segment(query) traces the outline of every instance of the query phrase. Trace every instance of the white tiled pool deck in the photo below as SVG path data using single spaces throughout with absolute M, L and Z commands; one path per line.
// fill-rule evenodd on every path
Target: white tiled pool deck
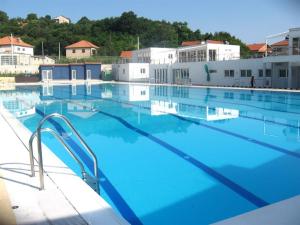
M 43 154 L 45 174 L 45 190 L 39 191 L 39 183 L 38 174 L 34 177 L 30 177 L 30 170 L 28 146 L 28 142 L 31 132 L 28 130 L 18 121 L 14 117 L 4 110 L 0 108 L 0 135 L 1 139 L 0 156 L 0 170 L 1 178 L 4 182 L 12 206 L 18 206 L 13 211 L 15 215 L 17 224 L 25 225 L 34 224 L 52 225 L 59 224 L 64 224 L 117 225 L 128 225 L 127 221 L 115 213 L 113 209 L 96 193 L 83 181 L 77 176 L 45 146 L 43 148 Z M 2 216 L 0 214 L 0 222 Z

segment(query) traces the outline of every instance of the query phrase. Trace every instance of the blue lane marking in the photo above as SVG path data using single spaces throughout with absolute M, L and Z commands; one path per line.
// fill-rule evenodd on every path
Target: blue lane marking
M 247 119 L 255 120 L 258 121 L 262 122 L 266 122 L 282 126 L 290 127 L 292 128 L 299 129 L 299 127 L 298 126 L 285 123 L 281 123 L 281 122 L 274 121 L 267 119 L 263 119 L 255 117 L 253 117 L 245 115 L 240 115 L 240 117 Z
M 98 174 L 99 172 L 101 178 L 105 178 L 101 181 L 101 186 L 106 192 L 114 203 L 114 204 L 118 209 L 122 216 L 129 222 L 136 225 L 142 225 L 142 223 L 134 212 L 118 192 L 116 189 L 105 175 L 105 174 L 101 172 L 99 168 L 98 169 Z M 80 146 L 70 137 L 64 139 L 68 144 L 85 163 L 87 167 L 93 175 L 93 162 L 90 157 L 86 154 L 85 150 Z M 53 119 L 52 118 L 48 121 L 57 129 L 57 131 L 61 134 L 66 132 L 64 128 L 57 122 Z M 36 108 L 36 112 L 43 117 L 45 117 L 45 114 L 41 111 L 37 109 Z
M 126 127 L 131 130 L 143 136 L 156 143 L 180 157 L 184 160 L 190 163 L 203 171 L 215 179 L 229 188 L 233 191 L 246 199 L 250 202 L 258 207 L 262 207 L 268 205 L 268 203 L 259 197 L 244 188 L 238 184 L 232 181 L 228 178 L 219 173 L 202 162 L 199 161 L 193 157 L 185 153 L 177 148 L 146 132 L 132 125 L 125 120 L 120 117 L 111 114 L 100 110 L 96 110 L 94 111 L 114 119 L 118 121 Z M 73 103 L 76 104 L 80 106 L 81 105 L 77 103 Z
M 219 128 L 196 121 L 180 116 L 170 113 L 166 113 L 169 115 L 179 119 L 180 120 L 187 122 L 210 129 L 238 138 L 242 139 L 249 142 L 274 150 L 295 157 L 300 158 L 300 153 L 294 152 L 284 148 L 277 146 L 252 138 L 245 136 L 229 131 Z M 274 123 L 278 125 L 283 125 L 285 124 L 281 124 L 274 121 L 266 120 L 268 122 Z M 106 100 L 121 103 L 125 103 L 117 100 L 112 100 L 104 99 Z M 151 109 L 148 107 L 142 106 L 140 107 L 149 110 Z M 126 104 L 131 105 L 137 107 L 136 105 L 129 103 L 126 102 Z M 251 119 L 258 120 L 262 120 L 260 119 L 251 117 Z
M 235 192 L 246 199 L 251 202 L 258 207 L 262 207 L 270 204 L 265 201 L 244 188 L 216 171 L 205 164 L 199 161 L 193 157 L 185 153 L 177 148 L 150 134 L 132 125 L 125 120 L 119 117 L 106 112 L 99 110 L 95 110 L 99 113 L 109 117 L 115 119 L 129 129 L 143 136 L 156 143 L 187 161 L 189 162 L 209 175 Z
M 208 125 L 188 119 L 184 117 L 176 115 L 171 113 L 167 113 L 167 114 L 184 121 L 188 122 L 217 131 L 239 138 L 252 143 L 257 144 L 276 151 L 290 155 L 295 157 L 300 158 L 300 153 L 297 153 L 281 147 L 277 146 L 255 139 L 228 131 L 223 129 Z M 136 107 L 140 107 L 134 104 L 118 100 L 112 99 L 102 99 L 101 97 L 102 100 L 114 102 L 119 103 L 125 103 L 132 106 Z M 249 119 L 264 121 L 262 119 L 246 116 L 240 116 Z M 286 124 L 275 122 L 276 121 L 265 120 L 268 122 L 279 125 L 284 125 Z M 152 110 L 148 107 L 144 106 L 139 106 L 142 108 L 149 110 Z M 92 97 L 95 99 L 99 99 L 98 97 L 91 95 L 88 97 Z M 287 124 L 286 126 L 294 128 L 298 128 L 297 127 L 290 125 Z
M 291 151 L 287 149 L 277 146 L 267 143 L 257 140 L 253 138 L 248 138 L 250 137 L 245 136 L 229 131 L 219 128 L 205 124 L 201 123 L 202 122 L 195 121 L 181 117 L 177 116 L 178 115 L 170 114 L 172 115 L 175 117 L 176 117 L 181 120 L 193 123 L 196 125 L 211 129 L 219 132 L 233 136 L 244 140 L 249 142 L 263 146 L 274 150 L 282 153 L 287 154 L 294 157 L 300 158 L 300 154 L 296 152 Z

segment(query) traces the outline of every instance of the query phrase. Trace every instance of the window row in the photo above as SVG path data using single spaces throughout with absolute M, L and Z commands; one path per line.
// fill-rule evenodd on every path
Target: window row
M 244 70 L 240 70 L 240 77 L 251 77 L 252 75 L 252 70 L 248 70 L 242 69 Z M 224 76 L 227 77 L 234 77 L 235 75 L 235 70 L 224 70 Z M 271 69 L 266 69 L 265 72 L 265 77 L 271 77 Z M 258 71 L 258 77 L 263 77 L 264 75 L 263 71 L 264 70 L 260 69 Z M 284 77 L 284 73 L 282 70 L 279 75 L 280 77 Z
M 167 83 L 168 81 L 168 69 L 155 69 L 154 72 L 154 79 L 155 83 Z

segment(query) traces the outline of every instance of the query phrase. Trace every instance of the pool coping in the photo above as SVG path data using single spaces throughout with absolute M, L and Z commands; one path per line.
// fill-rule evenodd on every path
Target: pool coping
M 43 81 L 31 83 L 0 83 L 0 87 L 8 85 L 9 86 L 19 86 L 40 85 L 70 85 L 74 84 L 78 85 L 89 84 L 126 84 L 140 85 L 157 86 L 164 86 L 179 87 L 200 88 L 206 89 L 207 88 L 221 89 L 238 90 L 260 91 L 277 92 L 283 92 L 300 93 L 300 90 L 294 89 L 282 88 L 258 88 L 242 87 L 224 86 L 204 85 L 194 84 L 190 85 L 168 84 L 153 83 L 143 82 L 135 82 L 117 81 L 89 80 L 91 81 L 81 80 L 72 81 L 68 80 L 54 80 L 56 81 L 43 82 Z
M 79 177 L 69 168 L 50 150 L 43 143 L 43 158 L 45 174 L 45 190 L 42 191 L 38 190 L 38 172 L 35 177 L 29 177 L 29 165 L 28 142 L 31 132 L 19 121 L 10 113 L 6 109 L 0 108 L 0 121 L 2 132 L 13 132 L 15 136 L 11 135 L 14 140 L 8 145 L 2 146 L 1 154 L 5 154 L 6 157 L 2 157 L 0 161 L 1 163 L 0 168 L 2 176 L 0 178 L 6 184 L 8 195 L 13 206 L 17 204 L 22 210 L 14 210 L 16 218 L 18 224 L 23 224 L 32 223 L 38 219 L 46 224 L 60 224 L 58 217 L 63 217 L 67 218 L 72 216 L 71 220 L 71 224 L 76 220 L 76 224 L 82 224 L 97 225 L 100 220 L 103 224 L 116 225 L 130 225 L 127 221 L 115 212 L 107 202 L 95 192 Z M 17 186 L 16 183 L 25 183 L 20 179 L 20 174 L 26 177 L 27 186 Z M 11 163 L 15 161 L 14 169 L 14 173 L 3 165 Z M 25 195 L 32 196 L 29 200 Z M 26 168 L 25 166 L 20 164 L 26 164 Z M 65 205 L 65 208 L 60 207 Z M 35 169 L 37 172 L 37 165 Z M 13 179 L 15 183 L 11 182 Z
M 269 225 L 292 225 L 299 224 L 300 218 L 299 210 L 300 208 L 300 194 L 291 198 L 280 201 L 270 205 L 235 216 L 212 224 L 210 225 L 264 225 L 262 224 Z

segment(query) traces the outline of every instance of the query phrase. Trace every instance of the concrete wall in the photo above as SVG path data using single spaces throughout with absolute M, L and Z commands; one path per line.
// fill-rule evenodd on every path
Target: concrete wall
M 75 48 L 73 49 L 66 49 L 66 57 L 69 58 L 87 58 L 92 56 L 92 48 Z M 83 54 L 82 50 L 86 50 L 85 51 Z M 75 50 L 75 53 L 73 53 L 73 50 Z
M 232 60 L 224 61 L 202 62 L 176 63 L 171 65 L 154 65 L 150 64 L 150 82 L 154 84 L 154 70 L 159 68 L 168 69 L 168 83 L 173 83 L 173 69 L 189 69 L 189 76 L 191 84 L 200 85 L 208 85 L 231 86 L 250 86 L 250 77 L 241 77 L 241 70 L 251 70 L 252 74 L 255 78 L 257 87 L 269 86 L 266 84 L 270 82 L 271 78 L 259 77 L 259 70 L 264 68 L 264 62 L 260 59 L 247 59 L 243 60 Z M 234 77 L 225 77 L 225 70 L 234 70 Z M 210 81 L 207 81 L 207 74 L 205 70 L 205 64 L 211 72 L 210 73 Z M 270 65 L 266 65 L 266 69 L 270 69 Z
M 0 65 L 0 74 L 38 74 L 39 72 L 39 65 L 29 65 L 31 66 L 25 65 Z
M 176 60 L 176 49 L 172 48 L 145 48 L 147 49 L 142 49 L 133 51 L 132 54 L 132 58 L 131 62 L 134 63 L 150 63 L 157 64 L 174 63 Z
M 126 64 L 122 64 L 114 65 L 113 71 L 113 75 L 115 79 L 120 81 L 135 82 L 148 82 L 149 80 L 149 64 L 147 63 L 130 63 Z
M 13 53 L 16 54 L 24 54 L 33 56 L 34 54 L 34 52 L 32 47 L 25 47 L 13 45 Z M 11 54 L 12 50 L 11 46 L 9 45 L 7 46 L 1 46 L 0 49 L 0 53 L 6 53 Z
M 101 79 L 101 69 L 102 65 L 98 64 L 85 64 L 85 74 L 87 70 L 91 70 L 91 79 L 93 79 L 97 80 Z M 85 80 L 86 78 L 86 73 L 85 75 Z

